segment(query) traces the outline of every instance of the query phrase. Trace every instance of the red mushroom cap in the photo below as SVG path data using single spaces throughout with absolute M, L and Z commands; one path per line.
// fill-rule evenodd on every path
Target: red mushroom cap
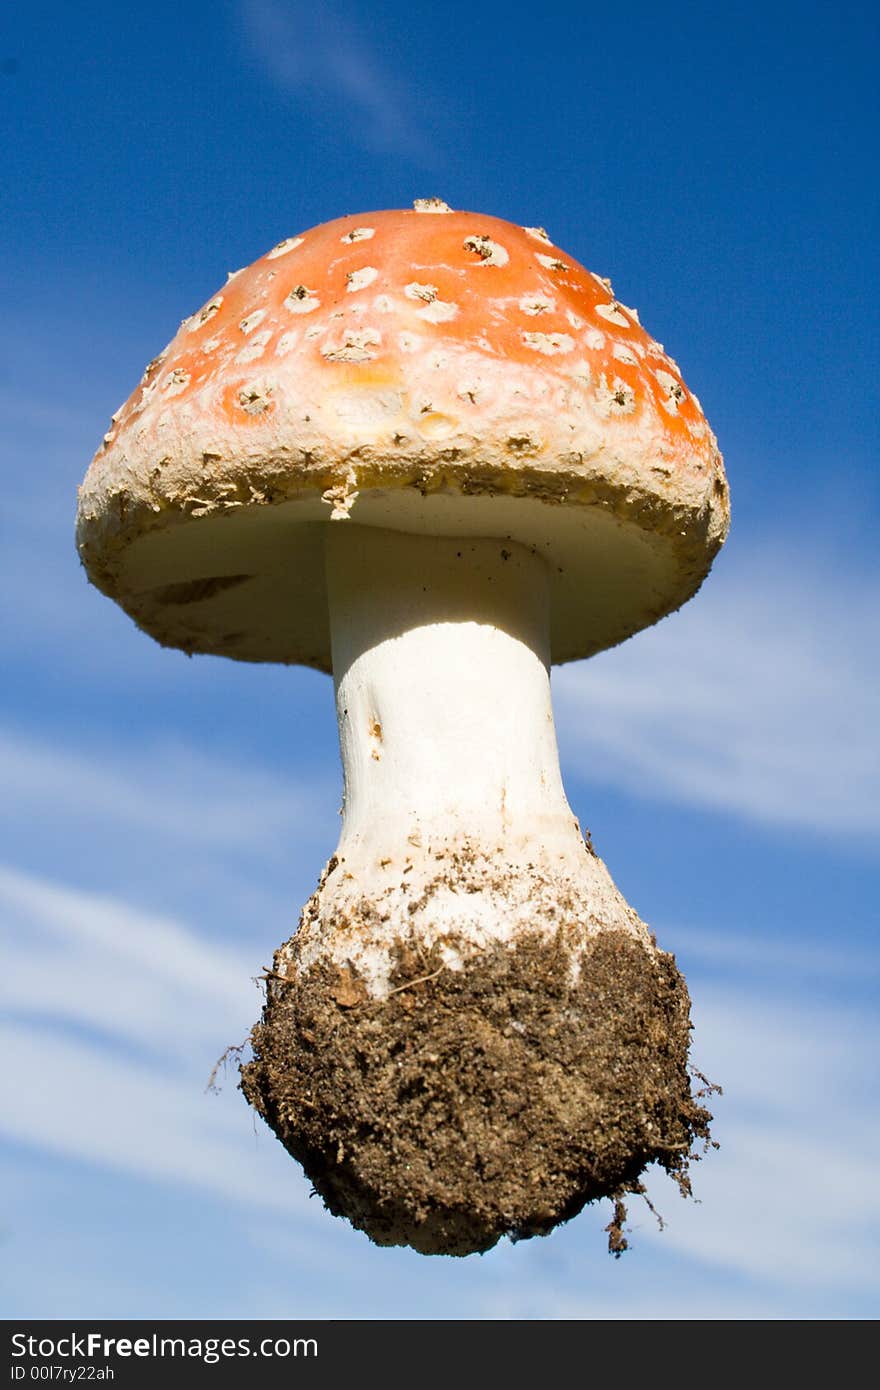
M 229 280 L 179 331 L 117 415 L 81 489 L 78 542 L 89 576 L 161 642 L 248 659 L 299 661 L 330 669 L 320 551 L 321 524 L 332 518 L 405 530 L 508 536 L 545 552 L 554 573 L 553 660 L 567 660 L 608 646 L 678 606 L 697 589 L 727 531 L 729 499 L 714 435 L 674 363 L 602 280 L 552 244 L 545 232 L 426 200 L 410 209 L 347 216 L 287 239 Z

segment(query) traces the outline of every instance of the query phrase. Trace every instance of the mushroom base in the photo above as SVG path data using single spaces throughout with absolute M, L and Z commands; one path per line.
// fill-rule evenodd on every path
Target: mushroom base
M 616 1201 L 608 1247 L 617 1255 L 624 1247 L 622 1197 L 641 1190 L 640 1174 L 655 1161 L 689 1194 L 688 1164 L 696 1141 L 709 1142 L 710 1114 L 691 1093 L 688 1065 L 689 995 L 672 956 L 644 946 L 625 931 L 605 930 L 589 940 L 576 973 L 560 939 L 530 934 L 471 955 L 457 971 L 445 966 L 438 950 L 417 957 L 409 943 L 398 946 L 389 995 L 371 999 L 354 973 L 325 960 L 290 978 L 270 977 L 263 1017 L 250 1034 L 253 1057 L 241 1070 L 241 1090 L 304 1170 L 332 1214 L 343 1216 L 379 1245 L 408 1245 L 424 1254 L 464 1255 L 489 1250 L 504 1234 L 515 1240 L 545 1234 L 600 1197 Z

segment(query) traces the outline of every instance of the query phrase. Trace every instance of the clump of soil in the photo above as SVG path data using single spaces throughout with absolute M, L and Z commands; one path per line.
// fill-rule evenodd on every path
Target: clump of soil
M 688 1066 L 689 996 L 672 956 L 647 948 L 623 931 L 602 931 L 586 945 L 578 981 L 572 982 L 570 953 L 554 940 L 532 935 L 473 954 L 458 971 L 445 967 L 438 952 L 419 957 L 409 946 L 399 947 L 391 994 L 373 1000 L 353 971 L 324 962 L 288 979 L 270 976 L 263 1016 L 251 1033 L 252 1060 L 241 1068 L 241 1089 L 304 1170 L 332 1213 L 345 1217 L 381 1245 L 408 1245 L 423 1253 L 462 1255 L 488 1250 L 504 1235 L 517 1239 L 546 1234 L 600 1197 L 615 1201 L 608 1246 L 616 1255 L 626 1248 L 624 1194 L 642 1191 L 640 1176 L 651 1162 L 659 1163 L 689 1194 L 688 1163 L 697 1140 L 708 1144 L 711 1115 L 691 1093 Z

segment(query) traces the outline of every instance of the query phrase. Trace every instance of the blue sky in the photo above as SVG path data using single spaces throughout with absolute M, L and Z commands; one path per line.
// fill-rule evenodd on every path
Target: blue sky
M 7 673 L 0 690 L 0 926 L 4 939 L 2 1048 L 12 1093 L 1 1112 L 5 1315 L 108 1317 L 860 1318 L 878 1314 L 877 914 L 880 781 L 878 686 L 877 258 L 877 17 L 864 3 L 630 6 L 376 3 L 233 0 L 131 8 L 35 3 L 0 30 L 0 98 L 5 128 L 0 259 L 3 506 Z M 568 797 L 625 894 L 686 971 L 694 1002 L 694 1060 L 725 1087 L 714 1128 L 722 1146 L 695 1171 L 698 1204 L 684 1204 L 668 1182 L 651 1183 L 666 1229 L 634 1206 L 631 1253 L 616 1263 L 603 1252 L 607 1211 L 592 1208 L 554 1235 L 457 1262 L 377 1249 L 310 1199 L 306 1181 L 228 1081 L 218 1097 L 204 1091 L 216 1055 L 245 1036 L 261 1002 L 253 979 L 291 929 L 338 835 L 339 769 L 330 680 L 307 671 L 243 665 L 160 650 L 84 580 L 72 543 L 76 488 L 113 412 L 186 314 L 280 238 L 344 213 L 407 205 L 426 195 L 548 229 L 556 242 L 613 284 L 679 361 L 720 439 L 733 495 L 732 536 L 694 603 L 615 651 L 553 673 L 561 752 Z

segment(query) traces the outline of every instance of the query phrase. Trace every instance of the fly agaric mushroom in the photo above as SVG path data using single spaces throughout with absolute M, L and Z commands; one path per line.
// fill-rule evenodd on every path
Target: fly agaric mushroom
M 488 1249 L 502 1235 L 542 1235 L 601 1195 L 616 1199 L 611 1246 L 621 1249 L 620 1199 L 656 1161 L 688 1190 L 687 1159 L 711 1118 L 689 1089 L 687 986 L 582 835 L 562 789 L 550 701 L 549 666 L 604 650 L 677 608 L 696 592 L 727 532 L 729 500 L 717 443 L 675 364 L 602 280 L 554 246 L 544 231 L 452 209 L 433 198 L 406 210 L 348 216 L 287 239 L 229 280 L 181 329 L 114 420 L 81 488 L 77 540 L 89 578 L 161 644 L 253 661 L 299 662 L 334 674 L 345 779 L 342 836 L 293 937 L 277 951 L 241 1089 L 304 1168 L 327 1205 L 380 1242 L 457 1255 Z

